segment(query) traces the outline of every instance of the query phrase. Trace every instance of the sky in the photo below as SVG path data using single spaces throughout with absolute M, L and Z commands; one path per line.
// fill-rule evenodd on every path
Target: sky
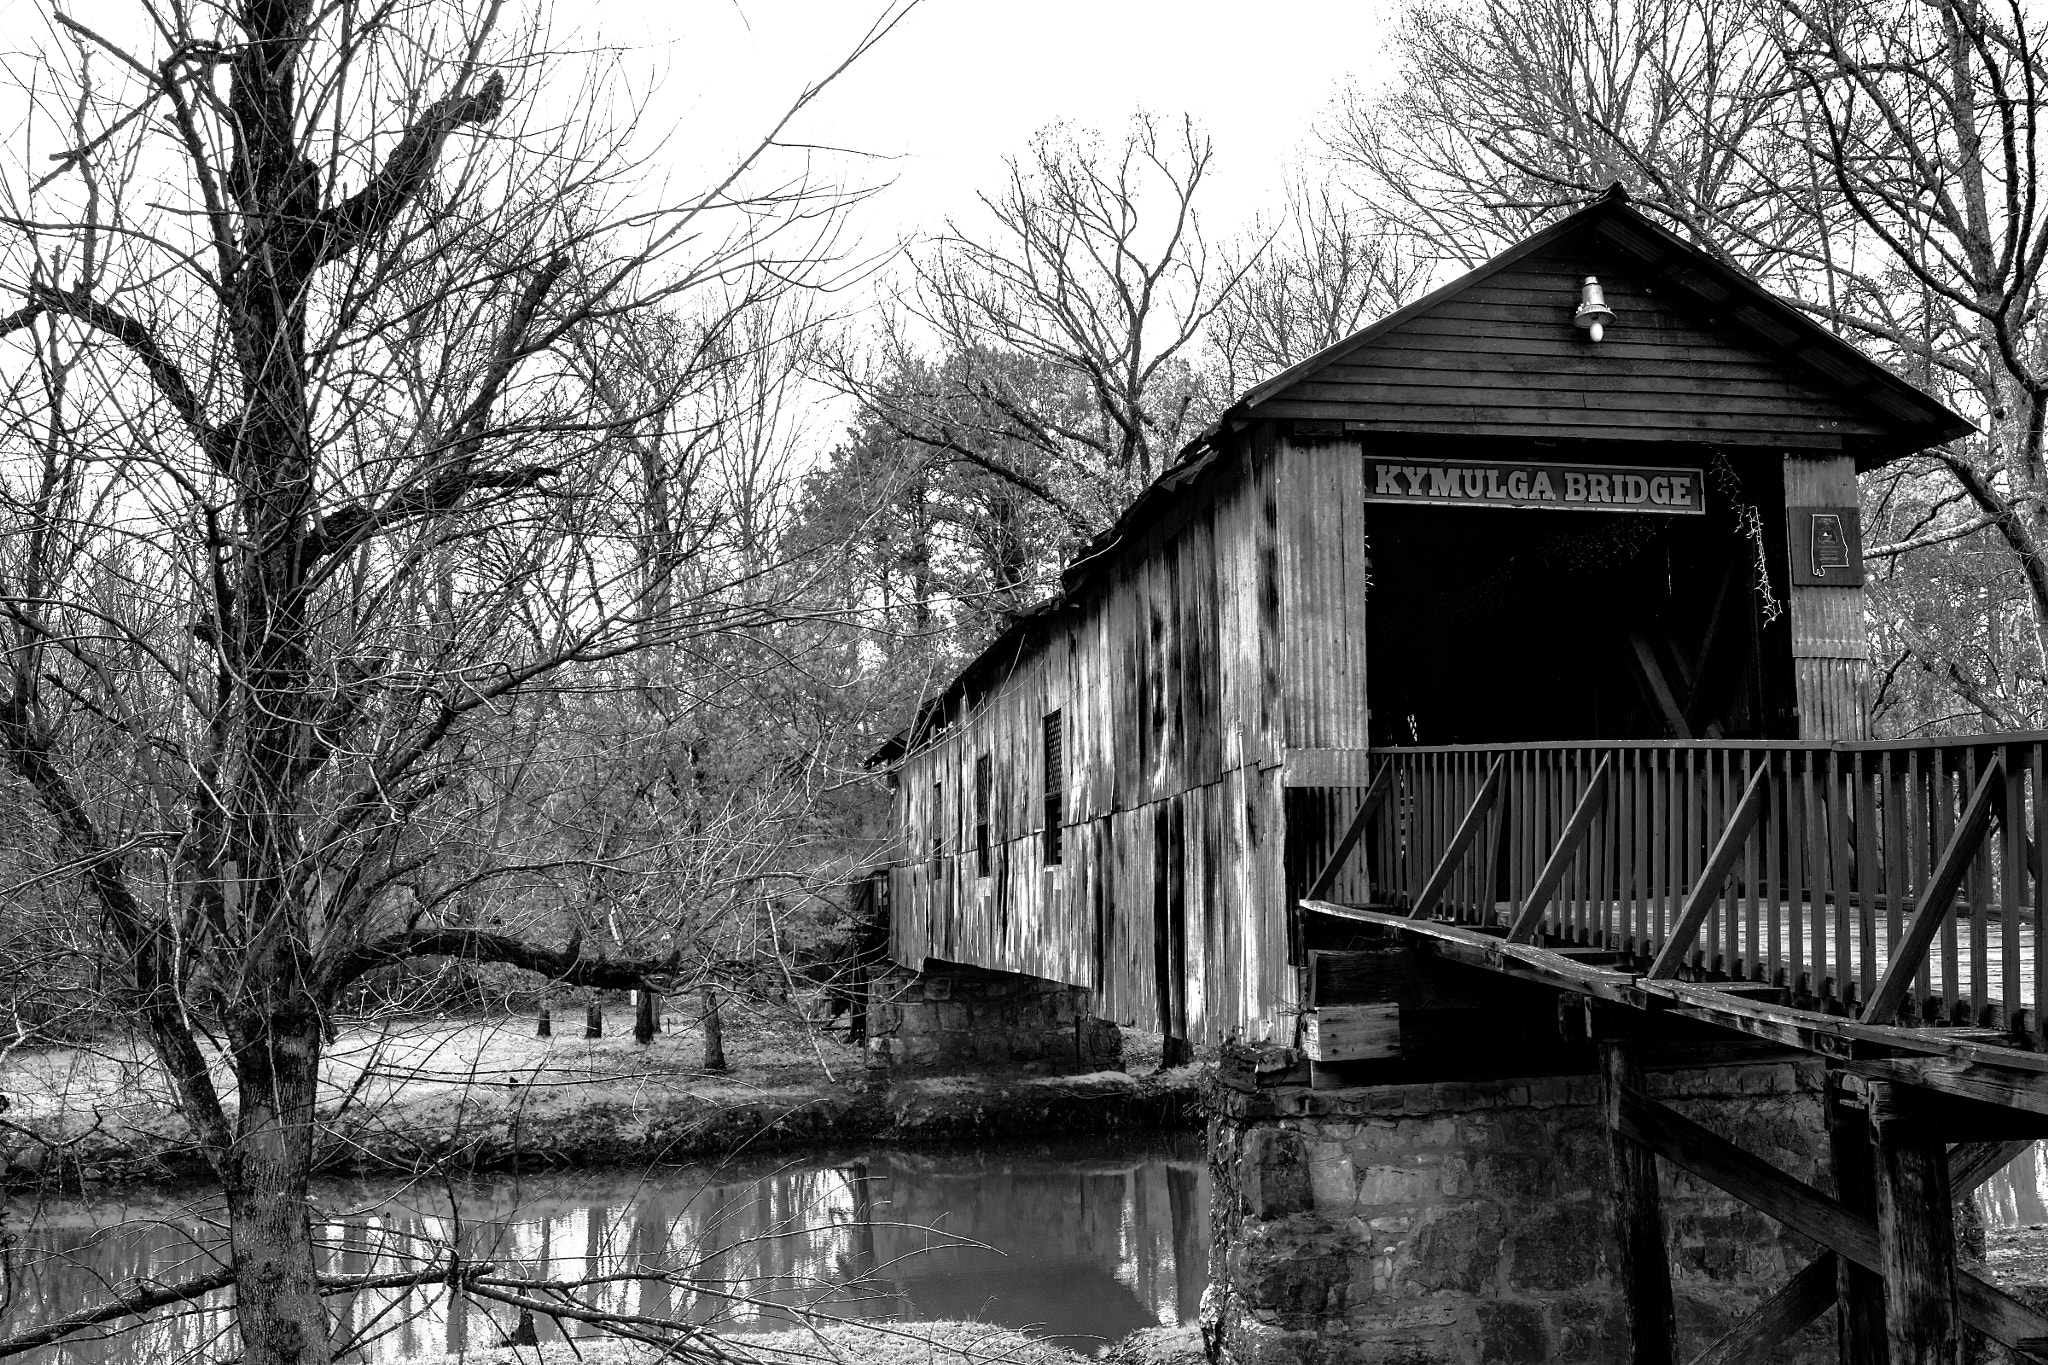
M 829 90 L 802 127 L 803 136 L 872 154 L 866 173 L 893 183 L 862 210 L 858 221 L 865 237 L 899 235 L 975 212 L 974 193 L 998 181 L 1004 157 L 1024 151 L 1034 130 L 1061 119 L 1114 134 L 1136 109 L 1194 116 L 1214 139 L 1217 160 L 1206 212 L 1213 232 L 1235 229 L 1277 202 L 1288 162 L 1305 148 L 1312 123 L 1346 78 L 1374 85 L 1392 75 L 1387 49 L 1396 0 L 1292 0 L 1256 5 L 1198 0 L 1042 0 L 1026 5 L 977 0 L 921 0 L 873 52 Z M 640 5 L 605 0 L 595 31 L 627 47 L 626 69 L 655 84 L 646 113 L 672 133 L 664 152 L 680 172 L 704 149 L 727 147 L 767 125 L 804 83 L 831 69 L 883 11 L 879 0 L 688 0 Z

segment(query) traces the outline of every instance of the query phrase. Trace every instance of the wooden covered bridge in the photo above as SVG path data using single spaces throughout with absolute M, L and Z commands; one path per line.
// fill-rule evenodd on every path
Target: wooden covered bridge
M 1731 269 L 1640 216 L 1617 193 L 1250 392 L 1067 571 L 1060 596 L 1006 632 L 925 709 L 892 756 L 902 849 L 889 874 L 892 954 L 911 969 L 963 964 L 1081 987 L 1099 1016 L 1189 1039 L 1266 1045 L 1245 1086 L 1375 1087 L 1459 1076 L 1597 1072 L 1612 1149 L 1615 1292 L 1626 1308 L 1628 1360 L 1678 1360 L 1657 1163 L 1688 1171 L 1807 1238 L 1815 1256 L 1691 1357 L 1759 1361 L 1831 1307 L 1844 1361 L 1957 1362 L 1965 1327 L 2048 1361 L 2048 1319 L 1957 1265 L 1950 1203 L 2048 1130 L 2048 1056 L 2036 941 L 2048 924 L 2048 736 L 1871 741 L 1856 474 L 1967 433 L 1968 424 Z M 1763 1057 L 1819 1059 L 1829 1155 L 1816 1184 L 1651 1097 L 1643 1072 L 1676 1049 L 1696 1064 Z M 1247 1123 L 1313 1124 L 1314 1108 L 1245 1109 Z

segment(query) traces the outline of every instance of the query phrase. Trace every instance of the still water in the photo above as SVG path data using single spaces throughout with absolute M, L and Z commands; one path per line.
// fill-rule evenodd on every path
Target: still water
M 398 1275 L 455 1255 L 531 1281 L 594 1280 L 583 1293 L 592 1307 L 750 1331 L 784 1327 L 795 1304 L 844 1318 L 914 1320 L 972 1318 L 1024 1329 L 1085 1349 L 1144 1327 L 1192 1321 L 1207 1279 L 1209 1190 L 1200 1133 L 972 1149 L 868 1150 L 825 1160 L 448 1182 L 329 1184 L 317 1196 L 330 1253 L 323 1274 Z M 60 1204 L 9 1208 L 8 1230 L 17 1235 L 3 1335 L 103 1302 L 111 1285 L 140 1276 L 177 1281 L 218 1266 L 219 1209 L 197 1198 L 184 1202 Z M 341 1332 L 359 1343 L 348 1359 L 366 1365 L 498 1345 L 519 1326 L 519 1309 L 434 1288 L 369 1289 L 329 1299 Z M 172 1360 L 228 1344 L 224 1299 L 220 1296 L 143 1333 L 43 1350 L 22 1358 L 37 1365 Z M 595 1331 L 584 1324 L 532 1321 L 541 1342 Z M 650 1270 L 670 1272 L 674 1283 L 632 1277 Z

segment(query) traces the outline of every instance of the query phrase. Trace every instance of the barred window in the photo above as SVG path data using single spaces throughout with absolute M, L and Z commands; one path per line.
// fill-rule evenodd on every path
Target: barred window
M 1044 801 L 1043 862 L 1049 866 L 1062 862 L 1066 780 L 1064 758 L 1062 712 L 1054 710 L 1043 717 Z

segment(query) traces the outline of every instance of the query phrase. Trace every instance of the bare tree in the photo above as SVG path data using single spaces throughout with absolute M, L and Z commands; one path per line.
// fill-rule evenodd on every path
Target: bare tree
M 957 470 L 978 486 L 972 527 L 981 528 L 998 623 L 1042 597 L 1066 556 L 1106 526 L 1207 421 L 1213 405 L 1196 365 L 1199 340 L 1242 269 L 1207 241 L 1198 207 L 1214 156 L 1210 142 L 1189 119 L 1165 120 L 1141 113 L 1114 143 L 1060 124 L 1036 135 L 1026 156 L 1010 159 L 1001 188 L 980 198 L 985 213 L 974 223 L 953 222 L 912 258 L 899 306 L 867 354 L 841 356 L 834 368 L 842 385 L 861 400 L 865 422 L 931 471 Z
M 1327 181 L 1317 185 L 1303 176 L 1290 189 L 1285 207 L 1269 221 L 1255 224 L 1244 245 L 1249 261 L 1234 289 L 1223 297 L 1211 321 L 1209 341 L 1223 394 L 1236 394 L 1341 340 L 1418 296 L 1429 275 L 1406 234 Z
M 714 288 L 797 288 L 814 276 L 840 196 L 812 188 L 807 153 L 776 129 L 720 182 L 680 206 L 639 200 L 629 142 L 588 117 L 608 93 L 551 85 L 566 64 L 537 21 L 508 27 L 501 9 L 424 1 L 385 7 L 153 4 L 133 38 L 96 32 L 60 12 L 22 85 L 35 110 L 29 149 L 56 157 L 11 171 L 0 276 L 17 301 L 0 325 L 11 351 L 0 439 L 0 762 L 60 865 L 93 899 L 96 965 L 166 1070 L 193 1142 L 222 1184 L 229 1246 L 227 1269 L 123 1302 L 134 1313 L 232 1283 L 244 1365 L 324 1365 L 333 1351 L 307 1203 L 325 1025 L 337 999 L 367 973 L 429 955 L 499 962 L 574 984 L 618 989 L 662 981 L 680 957 L 603 951 L 576 932 L 562 943 L 467 913 L 474 888 L 525 871 L 472 815 L 524 754 L 530 711 L 632 685 L 631 654 L 741 636 L 786 616 L 790 586 L 716 536 L 699 547 L 691 596 L 670 599 L 649 628 L 650 581 L 629 534 L 639 505 L 625 432 L 670 413 L 718 364 L 677 375 L 673 390 L 612 406 L 578 361 L 624 319 Z M 856 57 L 901 17 L 897 8 L 861 40 Z M 422 1281 L 458 1274 L 450 1262 L 420 1269 Z
M 1491 0 L 1470 10 L 1415 9 L 1401 30 L 1404 80 L 1384 97 L 1352 93 L 1326 137 L 1360 189 L 1466 261 L 1617 180 L 1683 234 L 1762 276 L 1812 315 L 1975 420 L 1984 434 L 1893 469 L 1870 492 L 1875 559 L 1939 575 L 1974 562 L 1975 550 L 1926 554 L 1980 531 L 1991 531 L 1993 600 L 1937 583 L 1924 605 L 1968 599 L 1988 611 L 1892 613 L 1885 630 L 1908 674 L 1934 681 L 1979 721 L 2037 723 L 2048 647 L 2048 476 L 2042 450 L 2048 399 L 2038 304 L 2048 225 L 2036 182 L 2048 60 L 2025 7 L 1966 0 L 1843 0 Z M 2018 631 L 2029 643 L 2019 652 L 1992 646 Z

